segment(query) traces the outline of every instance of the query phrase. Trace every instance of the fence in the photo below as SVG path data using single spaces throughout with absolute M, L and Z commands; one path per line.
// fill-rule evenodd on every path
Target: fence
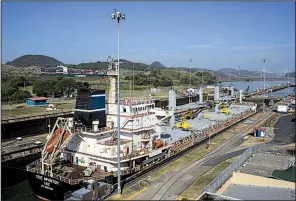
M 260 145 L 256 145 L 249 148 L 239 157 L 230 165 L 218 176 L 206 187 L 205 191 L 208 192 L 215 193 L 218 189 L 222 187 L 222 186 L 227 180 L 231 178 L 233 172 L 236 172 L 249 158 L 252 154 L 254 154 L 262 152 L 272 152 L 272 153 L 279 152 L 284 155 L 288 155 L 287 152 L 287 148 L 280 148 L 273 144 L 258 144 Z

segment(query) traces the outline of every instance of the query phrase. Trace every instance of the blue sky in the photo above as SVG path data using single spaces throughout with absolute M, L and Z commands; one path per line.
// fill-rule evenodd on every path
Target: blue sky
M 167 66 L 184 66 L 199 67 L 211 69 L 234 68 L 257 70 L 262 68 L 262 58 L 267 60 L 266 67 L 269 72 L 281 71 L 285 68 L 295 69 L 295 7 L 293 2 L 262 2 L 246 3 L 188 2 L 126 2 L 122 3 L 110 2 L 24 2 L 2 2 L 2 63 L 7 62 L 25 54 L 41 54 L 51 56 L 65 63 L 72 63 L 77 64 L 83 62 L 105 61 L 108 55 L 117 55 L 117 27 L 116 22 L 111 20 L 110 15 L 115 8 L 126 14 L 127 19 L 121 22 L 121 58 L 139 62 L 150 63 L 154 61 L 159 61 Z M 192 57 L 192 64 L 188 61 Z

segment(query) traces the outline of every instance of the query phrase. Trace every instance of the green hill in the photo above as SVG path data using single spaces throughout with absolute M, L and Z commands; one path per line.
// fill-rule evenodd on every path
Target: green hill
M 63 62 L 57 60 L 51 57 L 43 55 L 32 55 L 28 54 L 30 55 L 25 55 L 17 58 L 10 62 L 7 62 L 6 65 L 9 65 L 17 67 L 28 67 L 32 66 L 45 67 L 51 67 L 61 65 L 63 65 Z
M 154 62 L 150 65 L 139 62 L 134 63 L 128 60 L 124 59 L 120 59 L 121 65 L 120 63 L 120 68 L 126 70 L 133 70 L 133 67 L 135 71 L 149 71 L 156 68 L 167 68 L 158 62 Z M 96 61 L 98 62 L 81 63 L 76 65 L 74 64 L 67 64 L 65 65 L 71 68 L 91 69 L 94 69 L 105 70 L 108 65 L 108 62 Z M 114 62 L 117 62 L 117 60 L 114 60 Z

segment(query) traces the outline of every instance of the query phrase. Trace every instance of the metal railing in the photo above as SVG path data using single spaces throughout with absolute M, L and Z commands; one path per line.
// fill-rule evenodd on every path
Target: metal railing
M 232 177 L 233 172 L 236 172 L 253 154 L 259 153 L 266 152 L 270 151 L 272 153 L 279 152 L 283 154 L 284 156 L 287 152 L 285 151 L 289 149 L 287 148 L 280 148 L 273 144 L 260 144 L 248 148 L 244 153 L 240 156 L 231 164 L 218 176 L 208 185 L 204 191 L 209 192 L 215 193 L 216 191 L 222 187 L 222 185 Z
M 75 133 L 73 134 L 78 133 L 89 133 L 98 134 L 106 132 L 111 132 L 116 130 L 114 128 L 102 127 L 104 128 L 99 128 L 96 130 L 95 130 L 91 127 L 81 127 L 83 128 L 79 128 L 71 129 L 71 132 Z
M 82 181 L 88 181 L 90 179 L 96 179 L 100 178 L 96 176 L 84 178 L 74 179 L 61 176 L 57 174 L 53 173 L 52 177 L 60 181 L 71 184 L 71 185 L 80 183 Z M 28 165 L 27 166 L 26 168 L 27 170 L 28 171 L 39 174 L 46 176 L 45 174 L 42 174 L 41 169 L 35 167 L 38 165 L 41 165 L 41 159 L 39 159 L 35 161 Z M 102 175 L 102 179 L 104 178 Z M 49 174 L 48 176 L 50 176 Z
M 71 153 L 76 153 L 89 156 L 91 157 L 98 158 L 111 161 L 113 162 L 117 161 L 117 158 L 115 153 L 113 158 L 111 157 L 107 157 L 91 154 L 83 152 L 75 151 L 66 149 L 65 151 Z M 141 152 L 140 154 L 140 151 L 136 151 L 132 152 L 132 153 L 128 155 L 124 155 L 120 157 L 122 161 L 123 160 L 128 160 L 133 158 L 139 156 L 150 153 L 147 151 Z

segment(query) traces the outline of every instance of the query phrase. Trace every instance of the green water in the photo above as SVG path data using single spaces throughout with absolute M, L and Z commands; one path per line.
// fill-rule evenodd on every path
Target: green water
M 6 200 L 23 201 L 35 201 L 39 200 L 32 191 L 27 180 L 16 185 L 6 188 L 2 188 L 1 191 L 1 200 Z

